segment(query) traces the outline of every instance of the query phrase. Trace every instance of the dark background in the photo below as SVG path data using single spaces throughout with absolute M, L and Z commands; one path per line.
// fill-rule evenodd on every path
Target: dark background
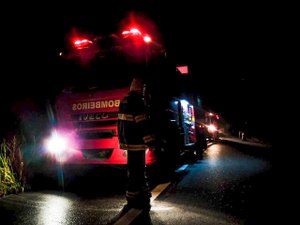
M 38 108 L 44 106 L 44 101 L 51 96 L 59 85 L 59 77 L 70 76 L 76 78 L 75 74 L 71 74 L 67 71 L 58 69 L 57 64 L 58 53 L 67 49 L 70 35 L 76 30 L 91 35 L 99 35 L 119 32 L 120 26 L 130 13 L 134 12 L 148 21 L 159 43 L 164 46 L 170 58 L 178 64 L 188 64 L 190 72 L 189 78 L 192 90 L 200 94 L 204 105 L 219 113 L 238 128 L 246 125 L 260 137 L 271 140 L 274 122 L 273 117 L 277 101 L 275 94 L 278 90 L 276 86 L 276 64 L 278 33 L 277 27 L 281 25 L 282 11 L 273 5 L 260 3 L 222 4 L 213 3 L 209 5 L 192 1 L 161 3 L 161 1 L 111 1 L 107 3 L 91 1 L 82 2 L 68 2 L 57 4 L 48 2 L 29 4 L 30 3 L 10 5 L 3 8 L 6 14 L 2 19 L 2 47 L 1 105 L 1 120 L 5 127 L 11 127 L 11 122 L 6 118 L 13 118 L 15 113 L 11 109 L 15 102 L 27 100 L 36 103 Z

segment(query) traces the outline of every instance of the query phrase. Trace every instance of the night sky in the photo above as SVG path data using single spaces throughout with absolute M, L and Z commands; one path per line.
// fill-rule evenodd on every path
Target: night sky
M 193 1 L 171 1 L 163 4 L 158 1 L 139 1 L 112 1 L 108 4 L 99 3 L 83 1 L 79 6 L 75 2 L 65 3 L 65 5 L 45 3 L 41 5 L 29 5 L 7 6 L 8 14 L 2 21 L 6 21 L 2 27 L 3 49 L 2 53 L 6 56 L 2 64 L 2 87 L 7 86 L 9 90 L 9 97 L 3 87 L 1 91 L 1 101 L 8 103 L 26 97 L 36 99 L 44 95 L 45 90 L 51 90 L 52 82 L 47 82 L 53 77 L 52 68 L 56 61 L 58 53 L 66 49 L 70 35 L 74 29 L 91 35 L 99 35 L 117 32 L 122 23 L 132 11 L 142 16 L 152 27 L 158 42 L 165 47 L 169 57 L 179 64 L 188 64 L 190 70 L 191 88 L 195 90 L 201 95 L 203 103 L 222 115 L 232 122 L 242 123 L 246 122 L 269 138 L 272 122 L 269 116 L 274 108 L 273 96 L 275 79 L 272 70 L 275 52 L 273 31 L 278 21 L 271 6 L 266 4 L 216 4 L 207 5 Z M 7 81 L 3 81 L 3 77 L 7 77 Z M 64 72 L 58 76 L 65 76 Z

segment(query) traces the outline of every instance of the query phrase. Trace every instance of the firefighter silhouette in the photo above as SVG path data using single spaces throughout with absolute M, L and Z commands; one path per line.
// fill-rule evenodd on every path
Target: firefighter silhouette
M 144 84 L 142 78 L 134 78 L 131 83 L 129 94 L 122 100 L 119 107 L 118 120 L 118 134 L 120 146 L 121 149 L 127 150 L 127 171 L 128 179 L 126 195 L 127 203 L 128 206 L 134 208 L 150 209 L 150 200 L 151 194 L 148 186 L 146 174 L 145 154 L 146 148 L 153 147 L 154 137 L 150 131 L 149 117 L 147 112 L 147 108 L 144 102 L 143 95 L 143 90 Z

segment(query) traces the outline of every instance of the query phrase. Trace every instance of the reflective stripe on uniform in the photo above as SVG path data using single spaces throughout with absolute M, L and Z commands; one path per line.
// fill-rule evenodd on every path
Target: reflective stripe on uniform
M 133 121 L 134 121 L 133 116 L 134 115 L 128 114 L 123 114 L 119 113 L 118 115 L 118 119 L 120 120 Z
M 145 114 L 140 114 L 142 115 L 135 116 L 135 120 L 137 123 L 147 119 L 147 115 Z
M 143 139 L 145 143 L 147 143 L 151 141 L 155 140 L 155 139 L 154 135 L 146 135 L 148 136 L 144 136 Z
M 138 145 L 132 144 L 126 144 L 120 143 L 120 147 L 121 149 L 137 151 L 135 150 L 145 150 L 147 149 L 147 145 L 139 144 Z

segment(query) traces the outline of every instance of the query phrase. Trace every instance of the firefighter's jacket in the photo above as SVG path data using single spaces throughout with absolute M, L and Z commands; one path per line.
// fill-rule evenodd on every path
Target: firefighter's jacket
M 147 150 L 148 146 L 152 144 L 154 140 L 154 137 L 150 129 L 150 124 L 149 117 L 147 113 L 147 109 L 144 103 L 142 94 L 135 92 L 131 91 L 128 96 L 124 97 L 120 104 L 119 108 L 118 119 L 118 135 L 121 149 L 134 151 L 141 150 Z

